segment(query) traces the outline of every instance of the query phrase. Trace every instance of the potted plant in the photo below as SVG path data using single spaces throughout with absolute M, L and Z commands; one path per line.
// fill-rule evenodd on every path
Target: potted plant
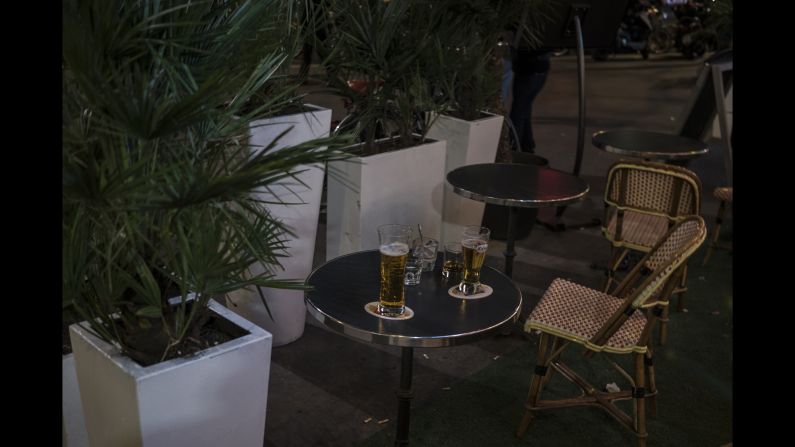
M 63 446 L 88 446 L 88 439 L 85 426 L 82 403 L 80 396 L 75 367 L 75 362 L 69 341 L 68 326 L 78 321 L 68 307 L 64 311 L 64 318 L 62 352 L 62 384 Z
M 327 0 L 319 5 L 325 12 L 314 16 L 326 18 L 327 38 L 318 45 L 318 51 L 324 58 L 323 63 L 329 76 L 329 83 L 349 104 L 350 112 L 339 128 L 350 130 L 357 136 L 359 144 L 349 149 L 359 156 L 351 161 L 329 164 L 326 257 L 331 258 L 357 250 L 377 248 L 378 244 L 375 228 L 382 223 L 421 224 L 425 235 L 438 238 L 441 232 L 442 193 L 444 178 L 445 142 L 426 139 L 426 133 L 433 115 L 422 112 L 443 110 L 444 103 L 435 100 L 422 71 L 423 62 L 421 57 L 429 43 L 426 37 L 437 15 L 428 13 L 433 9 L 433 2 L 410 0 L 386 2 L 379 0 Z
M 131 0 L 68 0 L 63 5 L 63 206 L 62 287 L 64 308 L 72 309 L 82 322 L 69 328 L 89 442 L 94 445 L 207 445 L 262 446 L 264 436 L 271 335 L 212 300 L 244 287 L 303 288 L 301 283 L 275 277 L 290 237 L 289 231 L 251 192 L 293 181 L 296 167 L 345 158 L 334 139 L 326 139 L 274 151 L 278 137 L 263 150 L 252 152 L 249 143 L 249 124 L 260 116 L 263 108 L 245 108 L 251 97 L 265 86 L 284 59 L 284 50 L 267 48 L 258 38 L 270 24 L 272 10 L 286 6 L 278 0 L 233 0 L 140 2 Z M 268 266 L 264 272 L 251 271 L 254 265 Z
M 434 122 L 428 133 L 429 137 L 447 141 L 445 172 L 449 172 L 461 166 L 495 161 L 503 125 L 503 117 L 496 112 L 501 111 L 500 98 L 502 79 L 502 62 L 507 42 L 500 42 L 508 30 L 520 28 L 528 42 L 537 43 L 540 28 L 545 18 L 544 7 L 548 0 L 452 0 L 442 2 L 436 10 L 441 15 L 432 31 L 432 43 L 424 73 L 448 107 Z M 458 237 L 465 226 L 481 223 L 485 204 L 460 197 L 454 193 L 451 186 L 445 182 L 443 221 L 443 239 L 452 240 Z M 519 19 L 524 16 L 526 20 L 519 24 Z
M 267 29 L 257 39 L 273 52 L 281 48 L 284 59 L 270 78 L 249 100 L 244 110 L 260 110 L 259 118 L 251 122 L 249 128 L 250 150 L 254 152 L 266 150 L 275 151 L 329 136 L 332 110 L 305 103 L 298 89 L 300 81 L 290 71 L 290 61 L 294 60 L 307 36 L 314 34 L 313 26 L 307 19 L 312 12 L 312 2 L 287 2 L 270 12 L 271 21 Z M 278 279 L 305 279 L 312 269 L 326 166 L 323 162 L 296 166 L 292 180 L 253 191 L 253 197 L 262 202 L 270 214 L 290 229 L 291 237 L 285 248 L 285 256 L 281 260 L 281 268 L 275 273 Z M 227 295 L 227 306 L 246 319 L 265 329 L 273 335 L 273 346 L 278 347 L 298 339 L 304 332 L 306 313 L 303 291 L 278 288 L 241 289 Z M 264 271 L 269 267 L 256 263 L 251 269 L 256 273 Z

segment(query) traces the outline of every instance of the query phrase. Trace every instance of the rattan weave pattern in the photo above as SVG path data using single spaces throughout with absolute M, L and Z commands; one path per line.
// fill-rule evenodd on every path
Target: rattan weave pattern
M 540 329 L 561 337 L 584 344 L 595 335 L 621 305 L 624 300 L 561 278 L 556 278 L 552 283 L 527 319 L 524 326 L 525 331 Z M 635 311 L 603 347 L 587 344 L 589 348 L 598 351 L 604 350 L 610 352 L 624 353 L 629 352 L 645 352 L 645 346 L 636 346 L 647 319 L 641 311 Z
M 621 241 L 622 245 L 626 245 L 632 247 L 639 246 L 639 249 L 647 249 L 655 244 L 668 230 L 668 219 L 661 216 L 636 212 L 627 210 L 624 214 L 622 222 Z M 612 208 L 607 226 L 604 232 L 605 237 L 612 242 L 615 242 L 617 214 Z
M 713 195 L 720 200 L 728 202 L 732 202 L 733 194 L 733 187 L 718 187 L 713 191 Z
M 646 261 L 645 266 L 654 271 L 651 284 L 640 292 L 633 302 L 633 307 L 640 307 L 663 285 L 673 271 L 685 262 L 692 253 L 702 244 L 706 237 L 706 226 L 702 218 L 696 216 L 679 224 L 654 250 Z
M 700 207 L 700 182 L 695 174 L 683 168 L 659 163 L 645 162 L 630 163 L 624 162 L 619 162 L 610 167 L 608 174 L 605 202 L 610 205 L 622 208 L 631 208 L 656 213 L 662 213 L 673 217 L 694 214 L 698 214 Z M 674 202 L 676 198 L 674 192 L 678 182 L 682 185 L 677 206 L 674 210 Z M 625 193 L 622 198 L 622 187 Z

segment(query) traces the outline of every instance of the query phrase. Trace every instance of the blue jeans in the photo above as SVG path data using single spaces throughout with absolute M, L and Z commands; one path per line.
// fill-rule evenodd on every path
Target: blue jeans
M 525 152 L 533 153 L 536 146 L 533 136 L 532 127 L 532 104 L 535 98 L 541 90 L 546 81 L 548 72 L 539 72 L 541 73 L 520 74 L 514 73 L 513 94 L 513 99 L 510 116 L 511 121 L 516 129 L 519 139 L 520 149 Z
M 508 103 L 508 96 L 510 93 L 510 88 L 513 81 L 513 76 L 512 63 L 510 59 L 502 59 L 503 66 L 502 87 L 502 93 L 501 98 L 503 106 Z

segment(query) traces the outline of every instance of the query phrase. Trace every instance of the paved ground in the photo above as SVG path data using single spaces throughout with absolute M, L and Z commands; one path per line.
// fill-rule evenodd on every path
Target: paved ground
M 565 410 L 548 414 L 536 421 L 522 442 L 510 436 L 519 417 L 535 357 L 535 338 L 516 330 L 512 336 L 492 337 L 459 348 L 415 349 L 413 445 L 423 446 L 582 445 L 632 445 L 632 436 L 600 410 Z M 328 332 L 309 317 L 305 333 L 297 342 L 273 349 L 265 447 L 318 446 L 390 446 L 396 411 L 395 389 L 399 379 L 399 349 L 362 343 Z M 661 414 L 650 426 L 650 445 L 721 445 L 731 441 L 731 342 L 731 257 L 727 251 L 718 251 L 709 268 L 690 276 L 698 284 L 688 296 L 692 312 L 672 316 L 672 340 L 657 356 L 667 370 L 659 379 Z M 643 62 L 638 56 L 624 56 L 602 63 L 587 62 L 587 136 L 602 129 L 633 128 L 673 132 L 695 84 L 700 63 L 663 55 Z M 596 228 L 575 229 L 557 234 L 537 225 L 530 236 L 518 242 L 514 276 L 526 299 L 523 318 L 554 277 L 566 277 L 596 288 L 604 276 L 590 264 L 606 262 L 609 247 Z M 577 115 L 575 60 L 570 56 L 554 59 L 551 74 L 534 107 L 536 114 L 534 125 L 539 154 L 549 159 L 552 167 L 570 172 L 574 161 Z M 594 148 L 588 140 L 581 174 L 592 186 L 587 200 L 568 209 L 564 219 L 568 224 L 601 216 L 604 175 L 615 157 Z M 711 227 L 718 204 L 709 194 L 714 186 L 723 182 L 721 151 L 714 144 L 712 153 L 690 166 L 704 181 L 703 214 Z M 486 264 L 502 269 L 502 242 L 491 242 Z M 333 108 L 336 120 L 345 112 L 335 98 L 314 95 L 310 100 Z M 317 260 L 324 260 L 325 227 L 319 227 Z M 732 236 L 729 224 L 724 237 Z

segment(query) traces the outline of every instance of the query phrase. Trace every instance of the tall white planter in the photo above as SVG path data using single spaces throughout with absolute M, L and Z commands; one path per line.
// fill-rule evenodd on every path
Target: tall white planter
M 428 133 L 428 137 L 447 141 L 447 149 L 445 167 L 445 174 L 459 167 L 466 165 L 485 163 L 493 163 L 496 157 L 503 121 L 503 116 L 483 112 L 489 116 L 473 121 L 468 121 L 441 114 L 434 122 Z M 485 204 L 481 202 L 464 198 L 454 193 L 452 188 L 445 180 L 444 185 L 443 225 L 441 237 L 442 242 L 451 241 L 457 241 L 465 226 L 472 225 L 481 225 Z
M 62 357 L 62 404 L 63 426 L 63 446 L 74 447 L 88 447 L 88 436 L 86 431 L 82 405 L 75 366 L 74 354 L 67 354 Z
M 90 445 L 94 447 L 114 446 L 125 447 L 169 447 L 180 446 L 203 447 L 231 446 L 242 447 L 262 447 L 264 435 L 272 337 L 266 331 L 236 315 L 212 300 L 209 307 L 220 317 L 244 329 L 248 334 L 231 341 L 207 349 L 192 357 L 175 359 L 145 367 L 120 354 L 117 348 L 95 337 L 76 323 L 69 328 Z
M 433 141 L 413 147 L 375 155 L 354 158 L 350 161 L 329 163 L 327 210 L 327 233 L 326 260 L 360 250 L 377 249 L 379 244 L 376 227 L 383 224 L 422 225 L 423 236 L 437 238 L 441 235 L 445 154 L 445 141 Z
M 302 165 L 296 171 L 304 170 L 295 179 L 286 180 L 283 184 L 274 186 L 268 191 L 258 191 L 255 196 L 263 200 L 280 200 L 291 204 L 285 205 L 272 204 L 266 206 L 273 215 L 289 226 L 295 234 L 288 243 L 287 256 L 281 259 L 284 270 L 277 270 L 276 277 L 282 279 L 306 279 L 312 268 L 325 169 L 324 165 Z M 265 329 L 273 335 L 273 346 L 280 346 L 294 341 L 304 333 L 306 310 L 302 291 L 262 288 L 273 318 L 269 316 L 257 291 L 253 289 L 241 290 L 227 295 L 227 305 L 238 314 Z M 309 105 L 307 113 L 276 117 L 252 122 L 250 133 L 250 143 L 255 151 L 267 147 L 279 134 L 292 126 L 291 130 L 280 139 L 274 150 L 297 145 L 313 139 L 329 136 L 332 110 Z M 263 273 L 264 267 L 260 265 L 253 269 L 255 273 Z

